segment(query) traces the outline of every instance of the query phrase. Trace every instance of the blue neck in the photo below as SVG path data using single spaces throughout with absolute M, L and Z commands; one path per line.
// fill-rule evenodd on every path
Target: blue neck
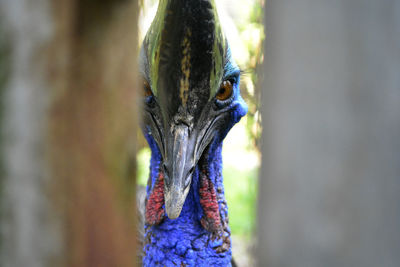
M 180 215 L 177 219 L 171 220 L 165 215 L 162 221 L 156 225 L 145 225 L 145 238 L 143 266 L 231 266 L 230 230 L 228 224 L 228 216 L 227 207 L 224 195 L 222 172 L 222 159 L 221 155 L 222 143 L 212 145 L 207 153 L 198 165 L 193 175 L 191 187 Z M 207 212 L 201 202 L 202 196 L 200 192 L 202 185 L 204 187 L 205 173 L 211 182 L 209 185 L 214 187 L 219 210 L 219 216 L 220 222 L 219 227 L 212 227 L 213 220 L 207 220 Z M 152 152 L 150 178 L 151 180 L 147 187 L 147 196 L 153 190 L 159 176 L 161 157 L 157 147 L 151 138 L 147 138 L 149 142 Z

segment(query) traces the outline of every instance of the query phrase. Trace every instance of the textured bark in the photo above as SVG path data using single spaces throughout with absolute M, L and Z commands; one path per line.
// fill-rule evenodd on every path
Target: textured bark
M 137 1 L 118 0 L 112 1 L 47 1 L 16 0 L 0 2 L 1 17 L 0 22 L 0 85 L 2 101 L 1 110 L 1 191 L 0 195 L 1 215 L 1 266 L 134 266 L 136 258 L 135 197 L 136 102 Z
M 260 181 L 258 230 L 259 240 L 258 258 L 260 266 L 294 266 L 303 267 L 358 266 L 362 267 L 387 266 L 400 266 L 400 110 L 400 4 L 394 0 L 374 1 L 352 0 L 331 1 L 309 0 L 303 1 L 273 0 L 266 2 L 266 28 L 265 73 L 263 92 L 263 164 Z

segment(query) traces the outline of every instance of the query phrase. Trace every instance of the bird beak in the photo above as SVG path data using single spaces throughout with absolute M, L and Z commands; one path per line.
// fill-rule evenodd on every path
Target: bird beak
M 164 162 L 165 181 L 164 186 L 165 206 L 167 215 L 171 219 L 175 219 L 179 217 L 187 195 L 189 191 L 192 178 L 192 174 L 194 169 L 193 150 L 193 145 L 189 137 L 189 127 L 185 125 L 181 124 L 173 127 L 173 132 L 169 139 L 167 146 L 167 152 L 166 159 Z

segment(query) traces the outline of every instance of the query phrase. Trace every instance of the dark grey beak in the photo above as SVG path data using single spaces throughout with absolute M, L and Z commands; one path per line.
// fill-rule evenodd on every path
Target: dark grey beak
M 192 174 L 194 169 L 194 159 L 193 146 L 189 137 L 189 127 L 183 124 L 173 126 L 173 132 L 169 139 L 170 142 L 167 143 L 167 153 L 164 167 L 165 169 L 165 206 L 167 215 L 171 219 L 175 219 L 179 217 L 187 195 L 189 191 L 192 178 Z

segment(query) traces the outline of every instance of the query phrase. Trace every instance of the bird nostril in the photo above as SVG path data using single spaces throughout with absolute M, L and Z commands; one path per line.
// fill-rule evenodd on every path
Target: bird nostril
M 190 183 L 191 179 L 191 175 L 192 175 L 195 169 L 194 165 L 189 171 L 186 177 L 185 183 L 185 187 L 187 187 Z
M 188 174 L 190 174 L 188 176 L 192 174 L 193 174 L 195 167 L 194 166 L 189 170 Z
M 167 167 L 165 163 L 164 162 L 162 166 L 163 166 L 162 170 L 163 168 L 164 176 L 167 180 L 168 179 L 170 178 L 169 175 Z

